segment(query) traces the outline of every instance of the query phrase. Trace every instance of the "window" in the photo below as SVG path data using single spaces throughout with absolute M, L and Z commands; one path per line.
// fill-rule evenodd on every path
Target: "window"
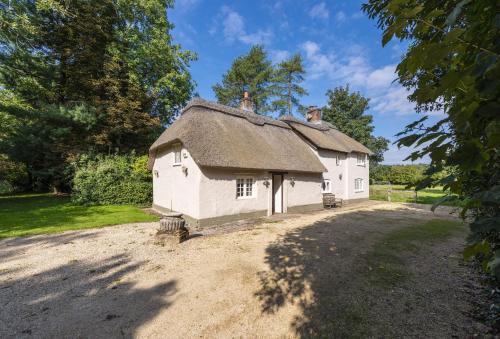
M 322 184 L 322 193 L 331 193 L 331 181 L 327 179 L 325 179 Z
M 363 179 L 362 178 L 358 178 L 356 179 L 355 180 L 355 192 L 360 192 L 364 191 Z
M 341 165 L 341 159 L 339 154 L 337 154 L 336 157 L 336 165 L 339 166 Z
M 254 197 L 254 182 L 253 178 L 238 178 L 236 182 L 236 197 L 239 198 L 250 198 Z
M 357 165 L 360 166 L 365 166 L 365 158 L 366 158 L 364 154 L 358 154 L 357 157 Z
M 181 147 L 179 146 L 174 148 L 174 165 L 180 165 L 181 163 Z

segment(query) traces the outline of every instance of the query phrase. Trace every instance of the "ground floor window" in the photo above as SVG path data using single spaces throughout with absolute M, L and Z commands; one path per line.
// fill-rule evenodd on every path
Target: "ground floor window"
M 236 197 L 239 198 L 249 198 L 254 196 L 254 179 L 252 178 L 238 178 L 236 182 Z
M 355 181 L 355 192 L 360 192 L 364 191 L 364 183 L 362 178 L 356 178 Z
M 322 184 L 322 193 L 331 193 L 331 181 L 329 179 L 325 179 Z

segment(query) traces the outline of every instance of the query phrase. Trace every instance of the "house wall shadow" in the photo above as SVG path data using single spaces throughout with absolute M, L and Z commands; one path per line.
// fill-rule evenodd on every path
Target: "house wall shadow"
M 0 310 L 0 337 L 85 337 L 89 338 L 134 337 L 139 327 L 156 316 L 163 309 L 171 305 L 170 297 L 176 293 L 176 281 L 173 280 L 147 288 L 137 287 L 134 282 L 127 280 L 127 275 L 139 269 L 141 262 L 131 262 L 125 255 L 111 257 L 98 263 L 89 263 L 76 261 L 44 271 L 29 278 L 21 278 L 13 280 L 0 280 L 0 299 L 2 303 Z

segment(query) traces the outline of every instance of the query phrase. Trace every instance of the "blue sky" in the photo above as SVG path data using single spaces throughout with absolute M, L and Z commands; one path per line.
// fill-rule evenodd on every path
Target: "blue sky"
M 310 94 L 303 98 L 304 105 L 326 105 L 325 91 L 348 83 L 351 88 L 370 98 L 370 108 L 367 113 L 374 115 L 375 135 L 383 136 L 394 142 L 394 135 L 418 117 L 411 103 L 407 101 L 407 91 L 394 81 L 395 77 L 394 70 L 406 47 L 405 43 L 393 41 L 383 48 L 381 44 L 381 32 L 374 21 L 369 19 L 360 9 L 362 1 L 300 1 L 296 0 L 258 1 L 176 0 L 175 8 L 167 13 L 175 26 L 173 32 L 174 40 L 185 48 L 198 53 L 198 60 L 192 63 L 191 72 L 197 84 L 196 90 L 204 99 L 215 100 L 212 85 L 219 82 L 235 58 L 247 52 L 253 44 L 263 44 L 275 64 L 293 53 L 301 53 L 304 59 L 307 72 L 304 86 Z M 399 149 L 393 144 L 385 155 L 385 163 L 400 163 L 410 153 L 410 149 Z M 431 121 L 440 117 L 433 116 Z

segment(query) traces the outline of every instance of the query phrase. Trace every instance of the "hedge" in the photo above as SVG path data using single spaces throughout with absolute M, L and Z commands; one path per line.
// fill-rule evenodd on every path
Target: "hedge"
M 75 173 L 72 188 L 72 201 L 78 204 L 95 205 L 124 204 L 146 205 L 152 203 L 152 180 L 150 171 L 147 168 L 147 156 L 138 157 L 133 155 L 122 155 L 100 156 L 95 157 L 85 156 L 81 157 L 75 164 Z

